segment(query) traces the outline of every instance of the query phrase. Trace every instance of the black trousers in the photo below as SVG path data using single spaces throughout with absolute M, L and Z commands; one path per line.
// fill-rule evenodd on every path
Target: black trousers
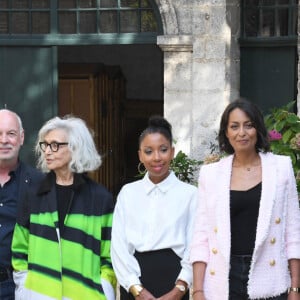
M 8 267 L 0 266 L 0 300 L 14 300 L 15 298 L 15 285 L 13 280 L 12 269 L 13 268 Z
M 163 249 L 163 250 L 144 252 L 135 252 L 135 256 L 138 262 L 141 269 L 141 277 L 140 279 L 144 287 L 156 297 L 159 297 L 173 289 L 178 275 L 180 273 L 181 267 L 180 263 L 181 259 L 174 253 L 172 249 Z M 134 300 L 134 297 L 123 288 L 121 286 L 120 291 L 120 300 Z M 189 300 L 189 293 L 188 291 L 182 299 L 185 300 Z
M 250 268 L 251 260 L 251 256 L 243 256 L 237 255 L 239 256 L 231 255 L 231 266 L 229 278 L 229 300 L 248 300 L 247 287 L 248 277 Z M 261 299 L 264 300 L 287 300 L 287 293 L 274 297 Z

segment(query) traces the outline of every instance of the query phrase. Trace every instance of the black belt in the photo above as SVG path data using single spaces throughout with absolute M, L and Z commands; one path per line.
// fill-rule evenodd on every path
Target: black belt
M 5 280 L 12 279 L 12 268 L 10 267 L 0 267 L 0 282 L 7 281 Z

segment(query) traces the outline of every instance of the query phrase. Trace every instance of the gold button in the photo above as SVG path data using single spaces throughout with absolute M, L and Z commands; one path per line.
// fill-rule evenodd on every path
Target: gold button
M 217 254 L 218 252 L 216 248 L 212 248 L 212 252 L 213 254 Z
M 273 259 L 269 262 L 270 266 L 275 266 L 276 263 L 274 259 Z
M 218 232 L 218 228 L 216 226 L 214 229 L 215 234 L 216 233 Z
M 281 220 L 281 218 L 276 218 L 275 222 L 276 224 L 280 224 Z
M 210 272 L 211 275 L 215 275 L 215 270 L 211 269 Z
M 271 244 L 275 244 L 276 242 L 276 238 L 271 238 L 270 242 Z

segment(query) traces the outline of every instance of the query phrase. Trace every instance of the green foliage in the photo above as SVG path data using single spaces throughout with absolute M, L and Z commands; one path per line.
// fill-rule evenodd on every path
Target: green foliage
M 275 108 L 271 109 L 271 113 L 265 116 L 265 123 L 269 133 L 271 144 L 271 148 L 272 152 L 276 154 L 289 155 L 291 158 L 296 179 L 297 185 L 298 193 L 300 193 L 300 119 L 292 110 L 295 102 L 291 102 L 284 106 L 279 108 Z
M 194 172 L 195 172 L 197 168 L 202 162 L 194 159 L 189 158 L 184 152 L 180 151 L 179 151 L 172 161 L 170 166 L 171 168 L 179 179 L 185 182 L 195 184 L 194 180 Z

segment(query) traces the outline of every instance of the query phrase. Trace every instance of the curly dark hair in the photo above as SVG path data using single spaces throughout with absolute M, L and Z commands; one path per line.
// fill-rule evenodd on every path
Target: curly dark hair
M 146 135 L 154 133 L 159 133 L 163 135 L 170 143 L 172 145 L 173 140 L 172 133 L 172 127 L 170 123 L 164 118 L 163 117 L 158 115 L 154 115 L 149 118 L 148 123 L 148 127 L 141 132 L 139 139 L 139 148 L 142 142 Z
M 270 150 L 270 146 L 268 137 L 268 133 L 265 125 L 263 116 L 261 112 L 257 106 L 253 103 L 244 98 L 239 98 L 229 104 L 224 111 L 221 118 L 219 131 L 218 135 L 218 139 L 219 145 L 220 150 L 225 152 L 228 154 L 233 154 L 234 150 L 229 141 L 226 135 L 230 113 L 237 108 L 241 109 L 250 119 L 253 125 L 257 132 L 257 136 L 256 151 L 268 152 Z

